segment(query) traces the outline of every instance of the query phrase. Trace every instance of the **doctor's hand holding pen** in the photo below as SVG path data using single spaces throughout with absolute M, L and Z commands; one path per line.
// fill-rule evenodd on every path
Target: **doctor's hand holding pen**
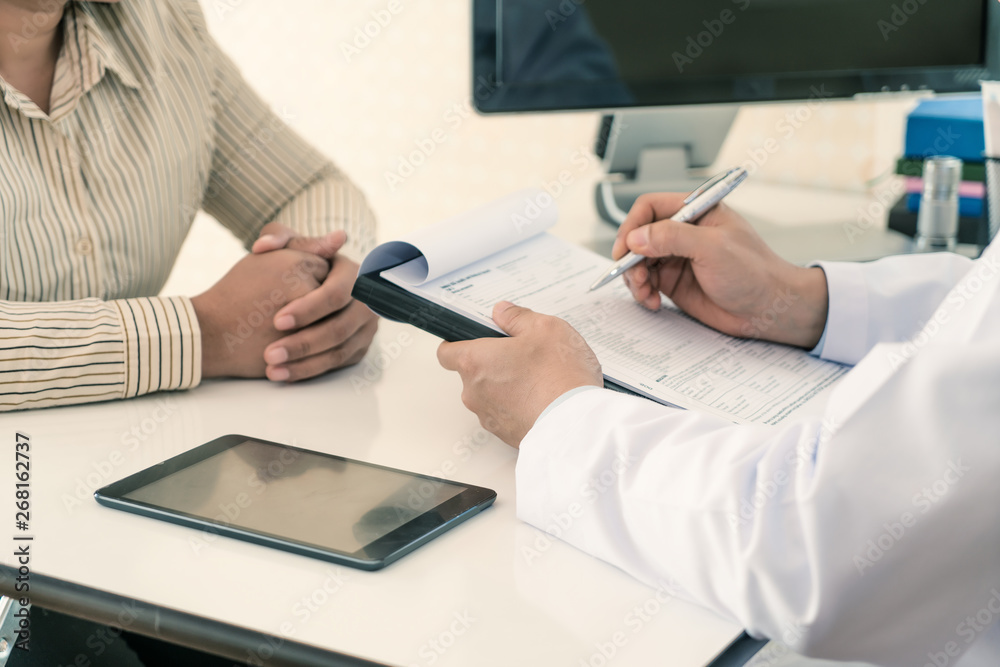
M 724 204 L 718 204 L 692 224 L 670 219 L 682 206 L 686 195 L 673 193 L 645 194 L 637 199 L 619 230 L 611 255 L 617 260 L 630 252 L 647 257 L 624 274 L 626 283 L 637 301 L 650 309 L 659 308 L 663 294 L 692 317 L 722 332 L 739 337 L 758 338 L 810 349 L 817 345 L 825 326 L 828 304 L 826 279 L 823 269 L 798 267 L 777 256 L 744 218 Z

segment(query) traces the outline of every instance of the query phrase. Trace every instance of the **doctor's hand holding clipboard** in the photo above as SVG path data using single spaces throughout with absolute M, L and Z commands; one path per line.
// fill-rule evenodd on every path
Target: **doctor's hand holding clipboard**
M 835 385 L 822 414 L 798 415 L 776 426 L 735 424 L 708 413 L 683 410 L 600 388 L 601 372 L 589 347 L 568 323 L 512 304 L 499 304 L 493 318 L 511 336 L 440 345 L 439 360 L 463 378 L 463 400 L 485 427 L 520 450 L 516 469 L 518 518 L 543 530 L 575 503 L 583 507 L 560 538 L 650 584 L 670 582 L 687 597 L 744 626 L 752 635 L 777 639 L 803 655 L 887 665 L 945 664 L 963 667 L 1000 664 L 1000 615 L 995 612 L 1000 586 L 1000 458 L 997 389 L 1000 382 L 1000 247 L 994 242 L 977 261 L 951 253 L 897 256 L 866 263 L 822 262 L 815 268 L 794 267 L 776 256 L 742 217 L 721 203 L 693 224 L 668 219 L 682 207 L 684 194 L 653 194 L 639 198 L 620 230 L 613 254 L 618 259 L 630 251 L 647 258 L 624 275 L 634 297 L 654 309 L 664 295 L 696 319 L 725 332 L 811 348 L 814 355 L 853 367 Z M 746 388 L 743 400 L 769 389 L 768 378 L 738 367 L 729 369 Z M 597 480 L 609 480 L 598 493 L 585 494 Z M 640 350 L 655 356 L 657 343 L 651 339 Z M 671 380 L 668 359 L 662 379 Z

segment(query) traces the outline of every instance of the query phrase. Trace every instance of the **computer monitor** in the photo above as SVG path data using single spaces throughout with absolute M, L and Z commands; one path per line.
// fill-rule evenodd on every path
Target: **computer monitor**
M 979 80 L 1000 78 L 1000 2 L 988 0 L 473 0 L 473 100 L 480 113 L 597 109 L 616 110 L 604 120 L 597 147 L 609 173 L 617 175 L 598 186 L 598 207 L 606 218 L 619 222 L 637 195 L 650 189 L 688 189 L 690 170 L 713 163 L 740 104 L 815 99 L 843 99 L 865 94 L 926 89 L 940 94 L 978 90 Z

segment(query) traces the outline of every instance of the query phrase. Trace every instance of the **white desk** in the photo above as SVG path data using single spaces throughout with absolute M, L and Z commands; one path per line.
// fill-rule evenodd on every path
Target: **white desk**
M 706 664 L 740 633 L 740 628 L 680 600 L 656 601 L 656 593 L 617 570 L 516 520 L 513 477 L 516 452 L 482 430 L 461 404 L 459 377 L 437 367 L 435 338 L 404 325 L 383 323 L 370 360 L 398 345 L 398 355 L 378 374 L 367 363 L 305 384 L 285 386 L 259 381 L 209 382 L 192 391 L 96 405 L 4 414 L 0 434 L 7 446 L 3 474 L 12 501 L 15 430 L 31 436 L 31 490 L 32 573 L 329 650 L 392 665 L 601 665 L 600 646 L 621 638 L 614 665 L 672 664 L 681 667 Z M 499 493 L 495 506 L 379 572 L 368 573 L 196 531 L 98 506 L 91 496 L 93 489 L 230 431 L 491 487 Z M 13 566 L 14 502 L 8 502 L 9 527 L 0 562 Z M 645 617 L 633 610 L 646 606 Z
M 32 572 L 83 587 L 42 586 L 50 604 L 72 599 L 66 611 L 108 622 L 108 611 L 128 610 L 121 599 L 102 597 L 93 591 L 139 600 L 154 611 L 131 625 L 143 632 L 156 622 L 171 639 L 234 657 L 267 657 L 270 647 L 263 634 L 318 648 L 315 664 L 333 664 L 329 652 L 394 665 L 603 665 L 605 651 L 616 641 L 614 665 L 672 664 L 681 667 L 706 665 L 741 632 L 738 627 L 677 599 L 668 600 L 615 569 L 516 520 L 513 479 L 516 453 L 483 430 L 461 404 L 459 376 L 440 369 L 434 356 L 438 340 L 409 326 L 383 322 L 372 351 L 361 365 L 303 384 L 284 386 L 261 381 L 208 382 L 193 391 L 94 405 L 0 415 L 0 437 L 9 445 L 3 474 L 12 496 L 15 430 L 32 438 Z M 361 572 L 104 508 L 90 497 L 96 488 L 226 433 L 240 433 L 490 487 L 499 493 L 495 506 L 378 573 Z M 906 239 L 880 228 L 865 230 L 865 244 L 809 245 L 806 241 L 834 233 L 849 241 L 842 225 L 868 197 L 817 192 L 747 186 L 735 192 L 729 203 L 751 217 L 769 217 L 762 227 L 779 238 L 799 237 L 781 253 L 794 261 L 844 256 L 844 248 L 868 256 L 906 250 Z M 616 229 L 597 220 L 584 183 L 558 201 L 561 211 L 556 233 L 607 253 Z M 222 643 L 208 643 L 176 628 L 211 624 L 201 619 L 221 622 Z M 9 506 L 9 548 L 0 549 L 2 564 L 13 565 L 13 508 Z M 776 197 L 787 220 L 773 218 Z M 183 611 L 182 623 L 163 610 Z M 0 581 L 0 590 L 10 590 L 10 579 Z

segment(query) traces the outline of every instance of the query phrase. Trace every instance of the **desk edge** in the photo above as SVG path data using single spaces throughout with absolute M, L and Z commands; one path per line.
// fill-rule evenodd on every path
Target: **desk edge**
M 255 658 L 254 664 L 273 666 L 294 665 L 305 667 L 385 667 L 383 664 L 301 643 L 282 637 L 261 632 L 134 599 L 37 573 L 31 573 L 29 595 L 13 591 L 17 568 L 0 563 L 0 594 L 13 598 L 29 597 L 31 604 L 47 609 L 136 633 L 243 663 Z M 124 609 L 135 615 L 135 620 L 125 624 L 120 619 Z

